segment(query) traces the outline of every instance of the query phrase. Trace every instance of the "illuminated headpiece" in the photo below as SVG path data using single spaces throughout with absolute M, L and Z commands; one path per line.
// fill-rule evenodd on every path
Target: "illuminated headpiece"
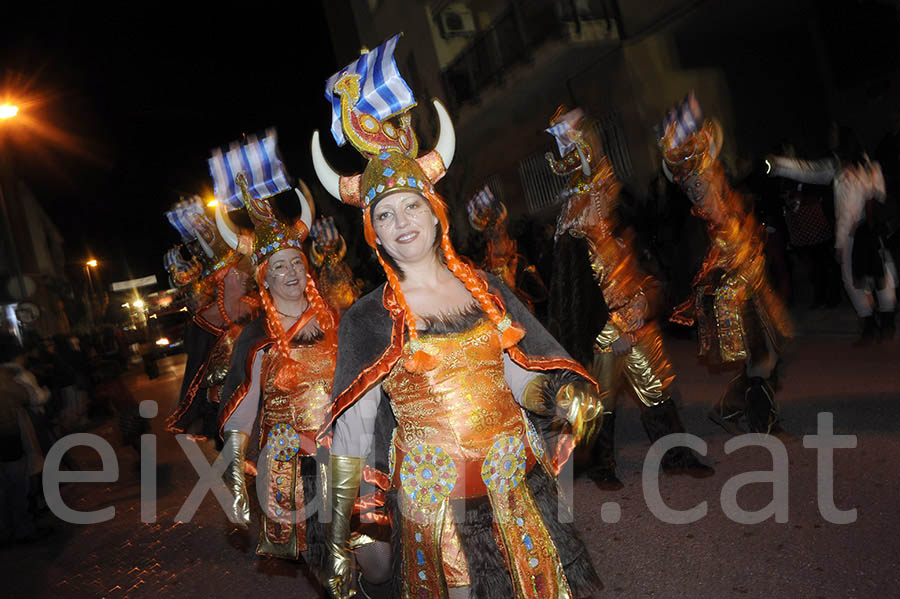
M 434 149 L 420 157 L 409 111 L 415 104 L 412 92 L 398 71 L 393 55 L 399 33 L 371 52 L 366 52 L 358 59 L 331 77 L 326 84 L 325 96 L 332 105 L 332 133 L 339 146 L 348 140 L 369 162 L 361 175 L 341 176 L 329 166 L 322 153 L 318 131 L 313 133 L 311 148 L 315 170 L 323 186 L 334 198 L 363 209 L 365 239 L 375 249 L 398 303 L 404 311 L 413 357 L 403 365 L 411 371 L 429 370 L 438 364 L 437 356 L 419 340 L 414 317 L 405 301 L 397 275 L 378 250 L 369 207 L 380 198 L 397 191 L 417 192 L 428 201 L 441 226 L 441 246 L 447 266 L 466 287 L 501 333 L 501 344 L 508 349 L 525 335 L 521 328 L 514 326 L 508 316 L 500 312 L 488 293 L 486 281 L 457 256 L 449 238 L 449 224 L 446 205 L 434 190 L 434 184 L 443 177 L 453 158 L 456 142 L 452 123 L 446 110 L 438 100 L 433 101 L 440 125 L 439 136 Z
M 433 185 L 444 175 L 452 160 L 455 149 L 455 137 L 451 120 L 446 110 L 438 100 L 433 101 L 440 123 L 440 133 L 435 149 L 420 157 L 417 139 L 412 127 L 410 110 L 416 104 L 411 91 L 397 69 L 393 56 L 399 33 L 374 50 L 368 52 L 327 80 L 325 94 L 332 106 L 332 135 L 339 146 L 349 141 L 369 162 L 361 175 L 341 176 L 329 166 L 322 153 L 318 131 L 313 133 L 311 151 L 316 172 L 326 191 L 343 202 L 363 208 L 387 193 L 402 190 L 433 193 Z
M 488 227 L 496 223 L 501 223 L 505 221 L 508 215 L 507 209 L 504 203 L 496 199 L 491 191 L 489 186 L 487 184 L 472 197 L 467 204 L 467 212 L 470 225 L 477 231 L 483 231 Z
M 255 277 L 260 289 L 260 300 L 264 308 L 267 326 L 276 339 L 276 349 L 283 359 L 273 383 L 279 390 L 288 391 L 297 388 L 304 376 L 304 365 L 293 360 L 289 350 L 290 337 L 297 332 L 285 331 L 275 302 L 264 283 L 268 267 L 268 258 L 281 250 L 292 248 L 299 250 L 306 272 L 304 293 L 321 329 L 330 343 L 336 343 L 337 318 L 320 296 L 303 251 L 303 243 L 308 236 L 313 217 L 314 202 L 308 187 L 299 178 L 295 190 L 301 206 L 301 215 L 295 224 L 285 223 L 278 219 L 272 207 L 271 197 L 292 189 L 277 150 L 277 133 L 271 128 L 261 140 L 251 135 L 242 143 L 232 143 L 227 153 L 215 148 L 208 162 L 218 204 L 216 208 L 216 223 L 227 244 L 243 255 L 249 255 L 256 269 Z M 227 208 L 245 208 L 255 229 L 251 234 L 238 234 L 228 217 Z
M 168 250 L 164 256 L 164 266 L 169 275 L 171 285 L 175 287 L 183 287 L 193 282 L 199 278 L 202 272 L 202 267 L 195 257 L 192 256 L 190 260 L 185 260 L 181 252 L 183 246 L 179 244 Z
M 214 275 L 224 268 L 233 265 L 240 259 L 240 255 L 233 251 L 218 233 L 215 222 L 215 207 L 204 204 L 197 195 L 176 204 L 166 215 L 169 221 L 181 236 L 182 240 L 202 266 L 201 279 Z
M 723 133 L 720 123 L 714 119 L 703 120 L 703 114 L 693 90 L 685 99 L 669 111 L 660 127 L 659 145 L 662 155 L 662 167 L 668 179 L 679 184 L 690 176 L 700 175 L 716 165 L 723 142 Z
M 550 120 L 550 127 L 545 130 L 556 138 L 561 158 L 557 159 L 549 152 L 546 157 L 553 171 L 560 176 L 571 175 L 567 186 L 560 194 L 565 201 L 557 222 L 555 240 L 571 228 L 583 228 L 588 202 L 605 202 L 609 204 L 616 201 L 621 187 L 611 162 L 603 150 L 603 146 L 594 122 L 579 108 L 569 111 L 561 105 Z
M 310 246 L 310 253 L 315 267 L 323 265 L 328 258 L 336 262 L 342 260 L 346 254 L 347 248 L 345 240 L 335 226 L 333 217 L 318 218 L 313 224 L 310 234 L 313 241 Z
M 243 144 L 233 143 L 228 151 L 214 150 L 208 162 L 213 179 L 217 201 L 216 212 L 216 222 L 221 233 L 228 245 L 243 254 L 250 255 L 254 265 L 259 265 L 277 251 L 291 247 L 302 251 L 302 245 L 308 234 L 312 218 L 313 199 L 306 185 L 300 179 L 295 190 L 301 205 L 301 217 L 294 225 L 282 223 L 275 215 L 270 200 L 273 195 L 292 189 L 277 151 L 277 135 L 274 129 L 269 129 L 262 140 L 250 135 Z M 238 208 L 245 208 L 255 228 L 251 238 L 240 238 L 235 232 L 227 216 L 227 207 Z

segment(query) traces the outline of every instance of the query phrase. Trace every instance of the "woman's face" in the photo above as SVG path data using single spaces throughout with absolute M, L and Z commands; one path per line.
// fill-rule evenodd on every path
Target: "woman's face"
M 268 266 L 265 278 L 266 286 L 276 301 L 295 301 L 302 298 L 306 283 L 306 268 L 300 250 L 293 248 L 286 248 L 272 254 L 268 259 Z
M 721 176 L 717 177 L 708 173 L 705 175 L 696 175 L 686 178 L 682 183 L 682 188 L 692 203 L 700 212 L 701 216 L 715 223 L 720 224 L 724 215 L 723 210 L 723 188 L 724 182 Z
M 702 207 L 703 201 L 710 190 L 710 182 L 705 178 L 699 175 L 693 175 L 686 178 L 682 184 L 682 188 L 690 201 L 695 205 L 699 205 Z
M 238 299 L 246 293 L 246 283 L 249 277 L 245 272 L 236 267 L 231 267 L 228 272 L 224 275 L 226 301 Z
M 404 191 L 391 194 L 378 201 L 371 213 L 372 224 L 376 235 L 376 242 L 400 265 L 418 262 L 433 254 L 438 220 L 426 199 L 417 193 Z

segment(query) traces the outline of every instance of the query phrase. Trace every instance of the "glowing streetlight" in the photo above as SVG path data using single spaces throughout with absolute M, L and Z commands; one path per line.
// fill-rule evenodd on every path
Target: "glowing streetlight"
M 96 259 L 91 259 L 86 262 L 86 266 L 91 267 L 96 267 L 98 263 Z
M 138 309 L 143 309 L 144 305 L 143 301 L 139 299 L 138 299 L 133 302 L 132 303 L 133 307 L 137 308 Z
M 2 104 L 0 107 L 0 119 L 8 119 L 16 116 L 19 110 L 18 106 L 7 104 Z

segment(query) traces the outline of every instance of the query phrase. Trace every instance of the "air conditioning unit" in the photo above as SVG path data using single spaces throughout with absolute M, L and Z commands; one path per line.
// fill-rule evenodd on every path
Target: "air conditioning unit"
M 439 21 L 441 34 L 444 38 L 461 37 L 472 37 L 476 32 L 474 17 L 473 13 L 465 4 L 459 3 L 453 3 L 439 13 Z

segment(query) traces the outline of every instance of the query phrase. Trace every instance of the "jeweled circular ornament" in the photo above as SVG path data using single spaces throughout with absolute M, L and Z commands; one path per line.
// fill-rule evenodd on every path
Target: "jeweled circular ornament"
M 294 458 L 300 450 L 300 435 L 293 427 L 285 423 L 273 425 L 267 436 L 267 444 L 275 460 L 280 461 L 288 461 Z
M 389 123 L 385 123 L 383 127 L 384 133 L 390 138 L 395 138 L 397 132 L 395 128 Z
M 526 465 L 526 454 L 524 445 L 520 437 L 508 436 L 497 440 L 490 449 L 482 466 L 481 475 L 485 485 L 493 492 L 507 492 L 520 483 L 524 478 Z
M 404 457 L 400 465 L 400 473 L 401 485 L 407 497 L 424 507 L 437 503 L 449 497 L 455 485 L 457 477 L 456 465 L 447 453 L 439 447 L 428 445 L 421 445 L 411 449 Z
M 364 130 L 370 133 L 376 133 L 379 131 L 380 125 L 378 121 L 373 117 L 369 115 L 364 114 L 360 119 L 360 124 Z

